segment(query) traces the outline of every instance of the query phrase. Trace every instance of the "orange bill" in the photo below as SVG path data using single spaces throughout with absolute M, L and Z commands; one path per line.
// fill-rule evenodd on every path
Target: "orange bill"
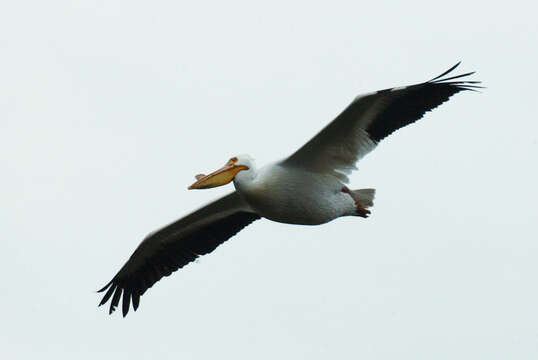
M 248 167 L 243 165 L 235 165 L 233 161 L 229 161 L 225 166 L 221 168 L 210 174 L 206 175 L 200 174 L 196 176 L 197 181 L 187 188 L 190 190 L 193 189 L 204 189 L 211 188 L 224 185 L 232 181 L 235 176 L 239 171 L 248 169 Z

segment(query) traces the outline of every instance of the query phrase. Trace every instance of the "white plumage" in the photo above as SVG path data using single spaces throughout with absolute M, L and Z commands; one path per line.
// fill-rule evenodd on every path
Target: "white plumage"
M 291 224 L 315 225 L 325 223 L 342 216 L 358 216 L 366 218 L 370 214 L 369 207 L 373 206 L 374 189 L 350 190 L 347 186 L 349 173 L 356 169 L 355 163 L 375 148 L 381 140 L 396 130 L 421 118 L 425 112 L 431 110 L 447 100 L 457 92 L 479 88 L 476 81 L 460 80 L 473 72 L 447 78 L 442 78 L 457 67 L 459 63 L 428 82 L 413 85 L 383 90 L 359 96 L 334 120 L 313 138 L 288 158 L 258 169 L 249 155 L 241 155 L 230 159 L 224 167 L 208 175 L 196 175 L 196 181 L 188 189 L 204 189 L 223 185 L 233 181 L 236 191 L 209 204 L 183 218 L 148 235 L 112 280 L 99 291 L 106 291 L 100 305 L 111 299 L 110 314 L 122 302 L 123 316 L 127 314 L 132 303 L 134 310 L 138 308 L 141 295 L 156 282 L 197 258 L 212 251 L 247 225 L 260 218 Z

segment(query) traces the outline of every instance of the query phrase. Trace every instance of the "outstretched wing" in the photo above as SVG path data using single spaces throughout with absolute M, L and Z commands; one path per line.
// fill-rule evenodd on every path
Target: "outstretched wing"
M 123 294 L 122 307 L 123 317 L 128 313 L 132 301 L 134 311 L 138 308 L 140 296 L 164 276 L 168 276 L 178 269 L 193 261 L 199 256 L 212 252 L 219 245 L 233 236 L 249 224 L 261 217 L 251 211 L 236 191 L 226 196 L 217 200 L 173 223 L 148 235 L 141 243 L 126 263 L 108 284 L 98 292 L 103 292 L 107 290 L 99 306 L 103 305 L 112 297 L 109 311 L 110 315 L 118 305 Z
M 356 169 L 355 165 L 357 161 L 374 149 L 380 141 L 395 131 L 422 118 L 426 111 L 432 110 L 449 99 L 453 95 L 464 90 L 474 90 L 482 87 L 477 85 L 480 81 L 469 81 L 461 79 L 475 73 L 472 72 L 450 77 L 444 77 L 456 68 L 461 63 L 457 63 L 447 71 L 429 81 L 414 85 L 387 89 L 359 96 L 334 120 L 306 144 L 288 158 L 283 161 L 281 165 L 307 168 L 312 171 L 332 174 L 347 182 L 347 174 Z

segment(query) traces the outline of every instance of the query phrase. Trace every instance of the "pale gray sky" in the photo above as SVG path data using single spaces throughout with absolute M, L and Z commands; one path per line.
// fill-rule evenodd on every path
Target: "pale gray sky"
M 0 352 L 3 359 L 211 359 L 218 358 L 251 359 L 534 359 L 538 357 L 538 204 L 537 36 L 536 9 L 530 1 L 433 3 L 428 1 L 382 2 L 227 2 L 21 1 L 3 5 L 0 14 L 0 101 L 1 227 Z M 210 254 L 158 283 L 143 296 L 139 310 L 124 319 L 96 306 L 101 297 L 93 292 L 108 282 L 147 233 L 185 214 L 233 188 L 187 192 L 194 175 L 222 165 L 230 156 L 247 152 L 261 164 L 286 156 L 315 134 L 360 93 L 423 81 L 439 74 L 461 59 L 460 71 L 479 71 L 474 77 L 489 87 L 481 94 L 465 92 L 389 138 L 361 162 L 351 179 L 352 188 L 377 187 L 376 203 L 370 219 L 346 218 L 318 227 L 289 226 L 260 220 Z

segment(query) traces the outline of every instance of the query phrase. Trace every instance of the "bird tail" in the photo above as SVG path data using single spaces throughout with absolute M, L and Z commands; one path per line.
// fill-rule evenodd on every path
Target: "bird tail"
M 373 206 L 373 202 L 375 195 L 375 189 L 364 189 L 354 190 L 352 191 L 354 200 L 358 202 L 365 209 Z

